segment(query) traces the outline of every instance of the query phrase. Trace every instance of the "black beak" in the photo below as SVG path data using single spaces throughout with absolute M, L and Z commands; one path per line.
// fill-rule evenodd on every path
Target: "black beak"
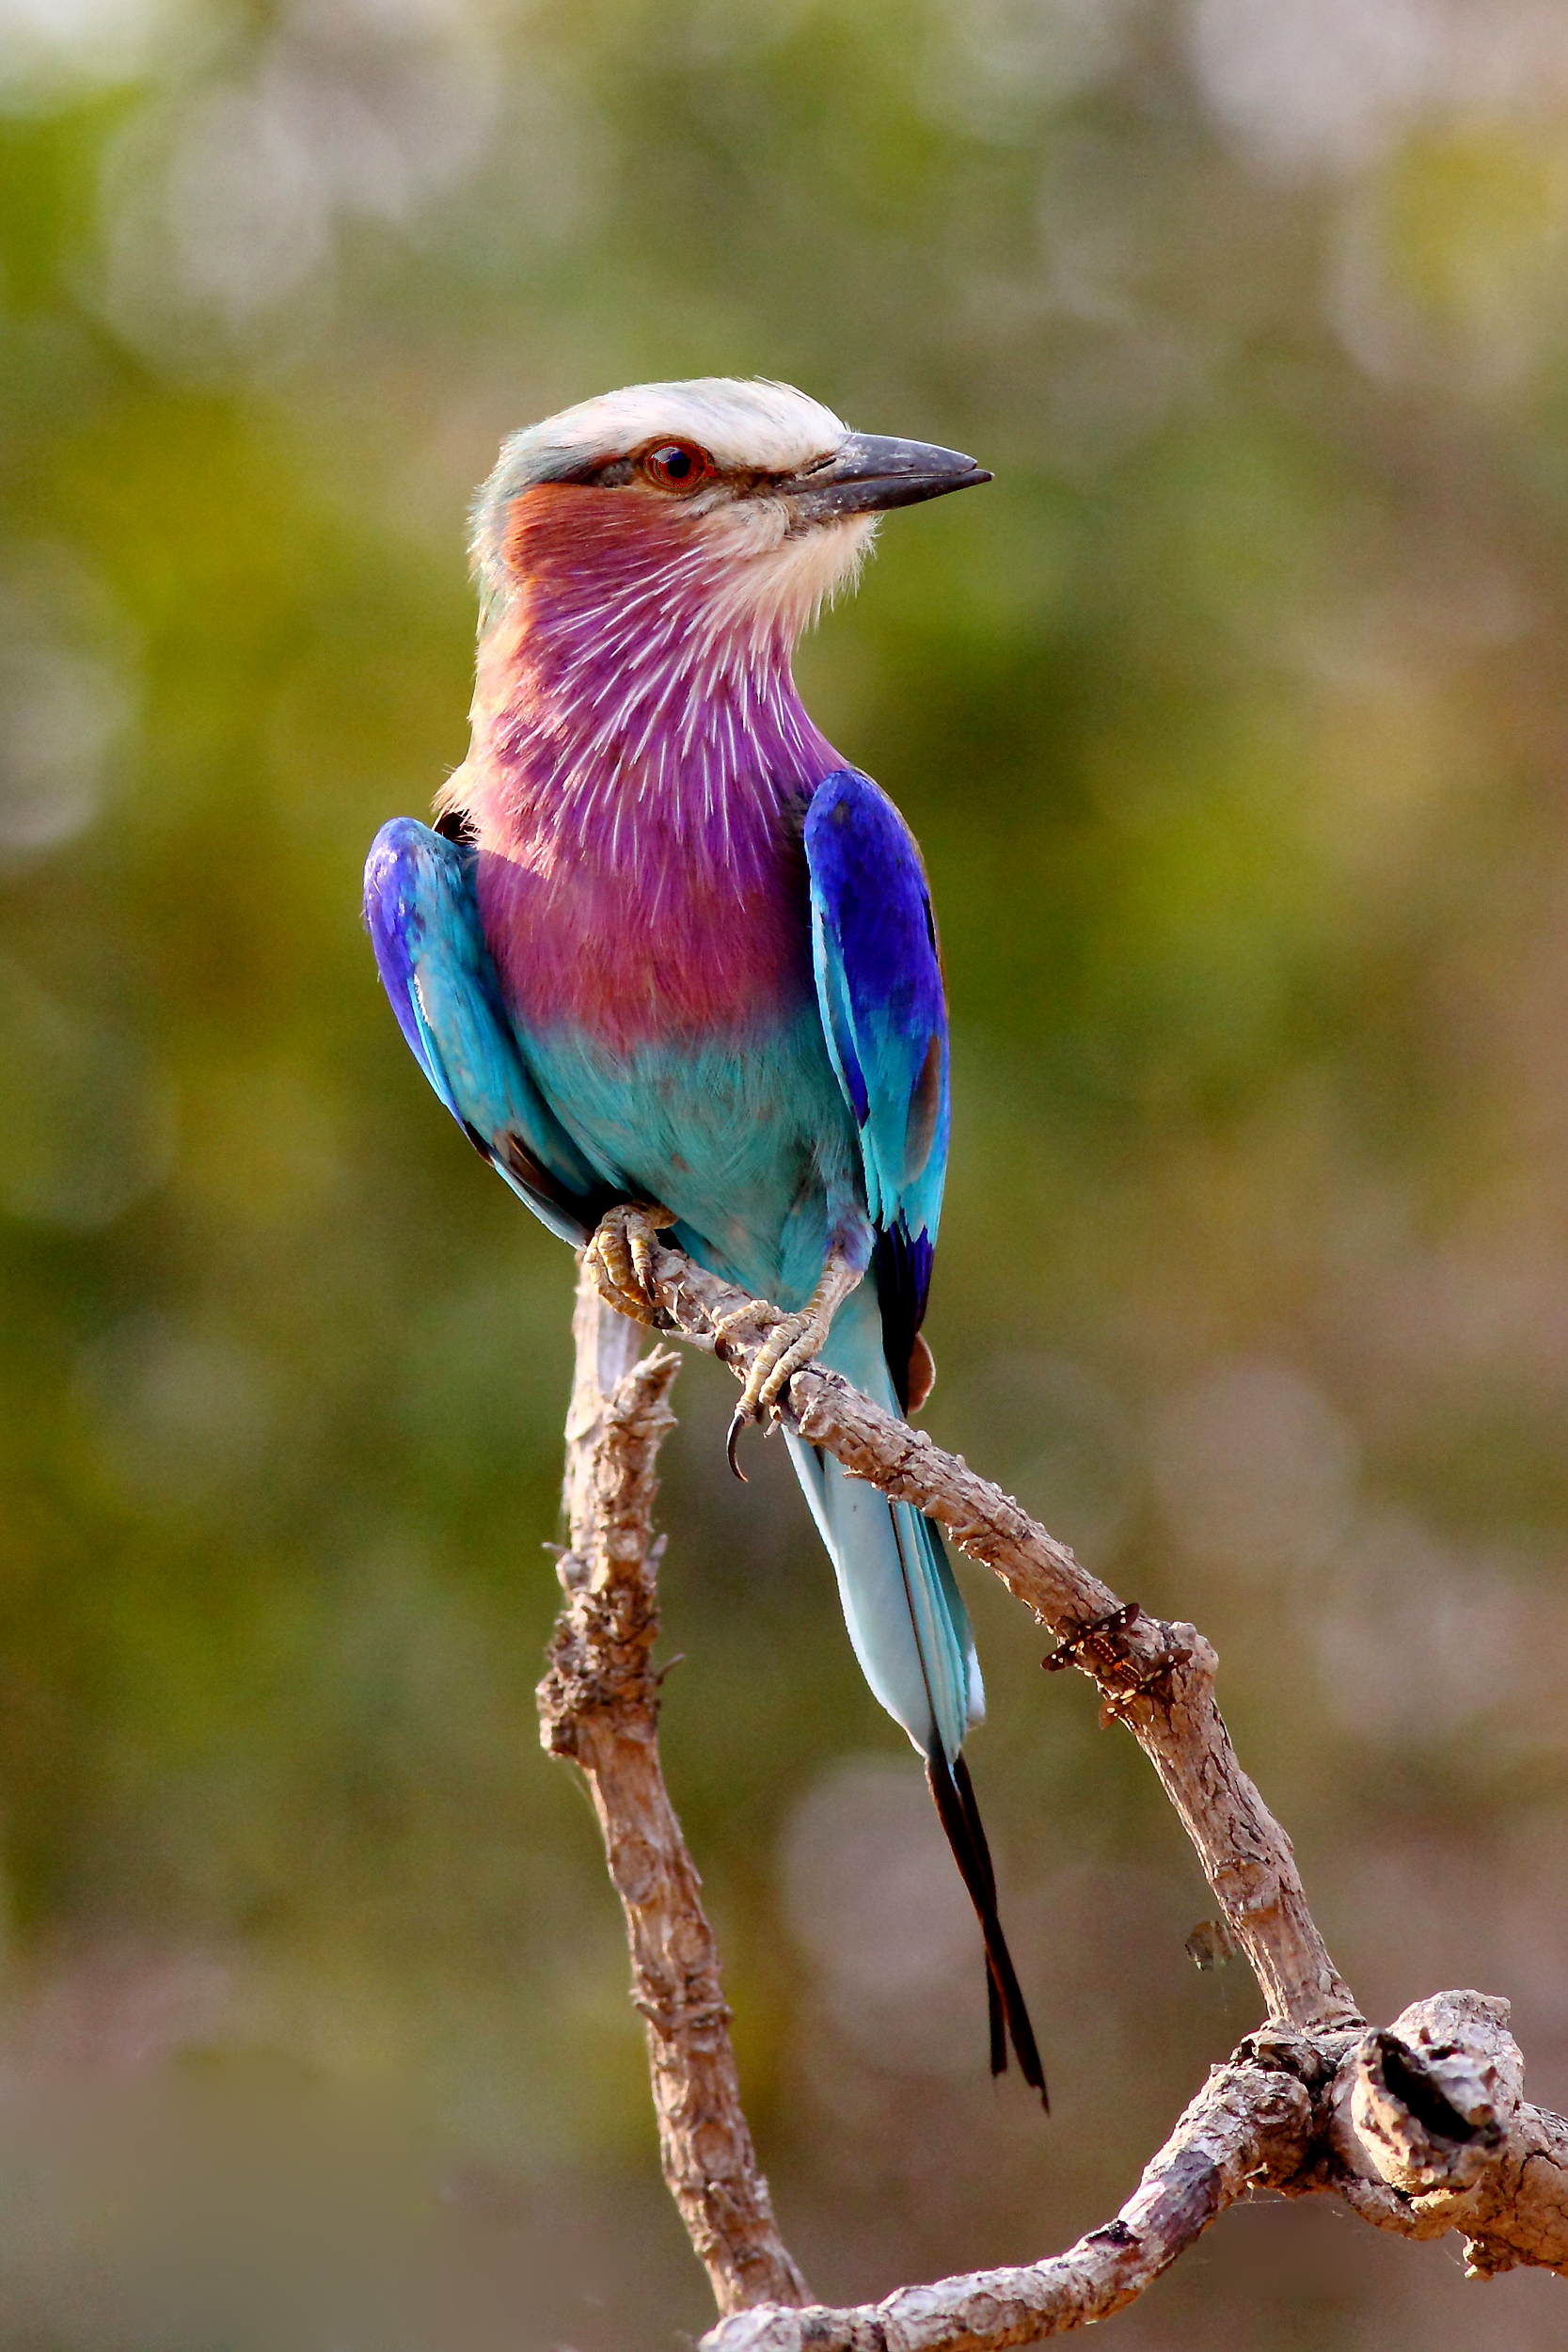
M 994 477 L 967 455 L 945 448 L 899 438 L 851 433 L 832 454 L 776 485 L 776 492 L 789 498 L 803 521 L 817 522 L 909 505 L 990 481 Z

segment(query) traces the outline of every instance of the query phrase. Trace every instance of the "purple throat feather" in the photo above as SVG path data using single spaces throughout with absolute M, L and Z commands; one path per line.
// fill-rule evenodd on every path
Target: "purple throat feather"
M 503 547 L 509 582 L 482 636 L 470 755 L 442 794 L 443 808 L 462 813 L 478 838 L 480 905 L 509 1001 L 528 1025 L 546 1032 L 569 1024 L 613 1050 L 677 1033 L 743 1033 L 809 1003 L 812 990 L 800 824 L 816 785 L 846 763 L 810 719 L 795 687 L 790 656 L 803 620 L 799 598 L 760 616 L 731 590 L 734 558 L 692 539 L 687 521 L 634 510 L 607 529 L 600 500 L 590 537 L 579 501 L 595 493 L 549 484 L 515 500 Z

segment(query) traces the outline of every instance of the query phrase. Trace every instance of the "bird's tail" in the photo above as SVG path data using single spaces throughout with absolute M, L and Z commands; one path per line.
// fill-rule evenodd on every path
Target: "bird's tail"
M 968 1616 L 936 1527 L 919 1512 L 847 1475 L 833 1458 L 790 1436 L 793 1462 L 835 1570 L 847 1629 L 859 1662 L 875 1695 L 923 1754 L 937 1811 L 980 1922 L 986 1950 L 991 2072 L 1006 2070 L 1009 2039 L 1025 2082 L 1047 2097 L 1037 2046 L 998 1915 L 995 1876 L 967 1766 L 960 1752 L 965 1734 L 984 1714 L 983 1688 Z M 893 1411 L 898 1410 L 882 1350 L 879 1312 L 871 1282 L 865 1282 L 841 1307 L 822 1359 Z

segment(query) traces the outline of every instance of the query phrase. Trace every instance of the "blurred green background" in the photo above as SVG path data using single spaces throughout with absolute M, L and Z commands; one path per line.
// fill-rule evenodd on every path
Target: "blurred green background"
M 806 697 L 834 740 L 897 797 L 925 843 L 943 927 L 955 1023 L 956 1146 L 930 1330 L 942 1375 L 927 1418 L 1141 1601 L 1211 1633 L 1240 1752 L 1291 1832 L 1330 1947 L 1374 2018 L 1450 1982 L 1511 1994 L 1535 2098 L 1568 2101 L 1568 15 L 1530 0 L 0 0 L 0 1242 L 5 1272 L 0 1543 L 0 2345 L 19 2352 L 654 2352 L 705 2325 L 707 2294 L 663 2196 L 617 1916 L 582 1792 L 538 1751 L 531 1693 L 549 1621 L 572 1267 L 441 1116 L 399 1041 L 357 922 L 359 864 L 383 818 L 420 811 L 465 749 L 472 629 L 463 512 L 504 430 L 628 380 L 753 370 L 800 382 L 859 425 L 973 449 L 995 487 L 889 523 L 863 592 L 801 654 Z M 690 1364 L 667 1463 L 667 1764 L 722 1940 L 749 2104 L 790 2242 L 829 2299 L 1056 2248 L 1112 2211 L 1195 2086 L 1259 2012 L 1242 1970 L 1195 1971 L 1182 1943 L 1212 1905 L 1150 1772 L 1003 1594 L 969 1574 L 993 1708 L 973 1758 L 1056 2099 L 1053 2121 L 986 2074 L 979 1950 L 909 1751 L 862 1687 L 781 1450 L 754 1445 L 744 1492 L 722 1470 L 723 1375 Z M 1415 2249 L 1314 2208 L 1236 2214 L 1115 2330 L 1142 2352 L 1560 2344 L 1560 2281 L 1462 2282 L 1457 2242 Z

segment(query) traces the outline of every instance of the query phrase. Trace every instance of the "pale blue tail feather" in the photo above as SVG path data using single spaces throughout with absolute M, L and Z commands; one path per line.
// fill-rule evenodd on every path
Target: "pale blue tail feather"
M 791 1435 L 788 1441 L 794 1466 L 834 1567 L 847 1630 L 858 1661 L 873 1693 L 926 1756 L 940 1750 L 950 1763 L 958 1756 L 967 1731 L 984 1713 L 983 1688 L 967 1613 L 935 1528 L 909 1504 L 891 1502 L 875 1488 L 846 1474 L 836 1461 Z M 873 1282 L 869 1279 L 842 1305 L 820 1359 L 895 1413 L 899 1409 L 882 1350 L 880 1321 Z

